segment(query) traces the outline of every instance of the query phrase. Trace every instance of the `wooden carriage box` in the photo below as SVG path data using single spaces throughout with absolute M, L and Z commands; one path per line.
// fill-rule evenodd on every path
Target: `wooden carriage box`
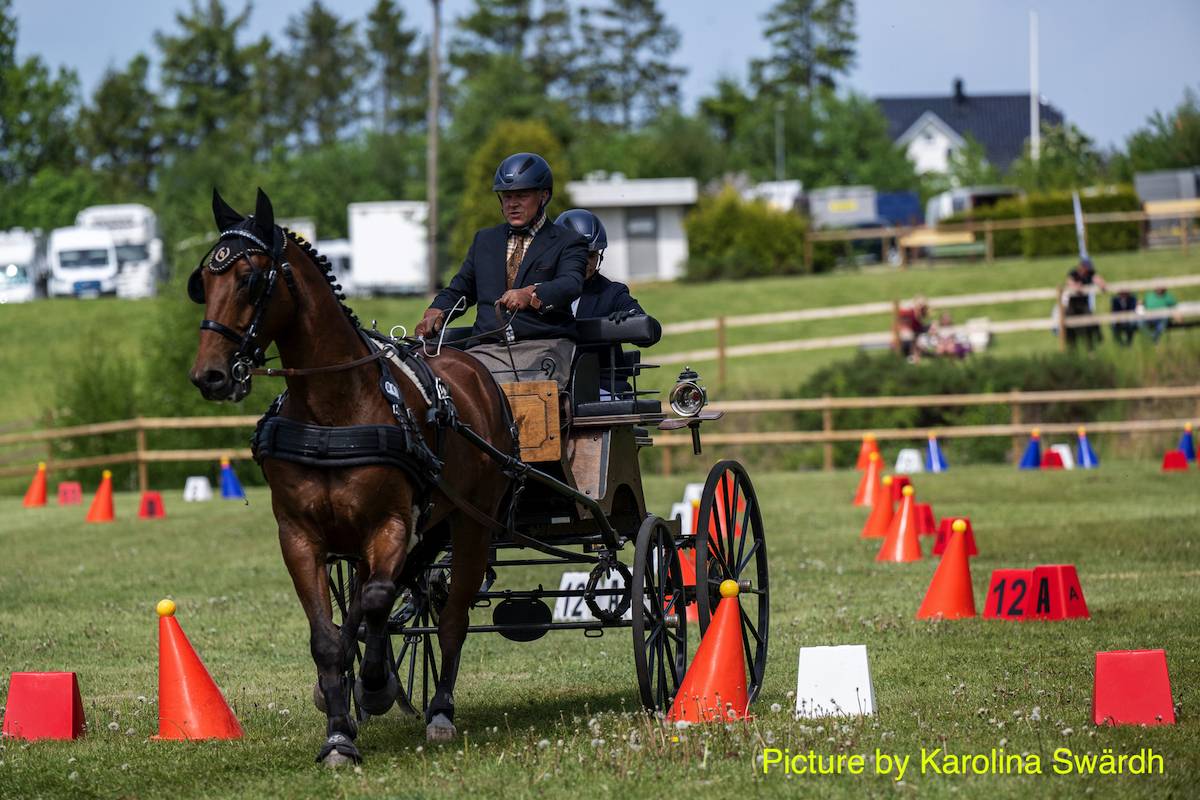
M 559 391 L 557 381 L 526 381 L 500 384 L 507 397 L 519 432 L 521 459 L 528 463 L 555 461 L 559 460 L 562 446 L 558 397 Z

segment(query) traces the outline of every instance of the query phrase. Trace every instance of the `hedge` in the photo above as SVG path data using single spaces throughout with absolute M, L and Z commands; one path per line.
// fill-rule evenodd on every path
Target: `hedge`
M 737 191 L 730 187 L 713 196 L 702 198 L 684 222 L 690 246 L 685 278 L 692 280 L 730 279 L 804 273 L 804 241 L 808 225 L 805 219 L 793 213 L 770 208 L 765 201 L 748 201 L 741 198 Z

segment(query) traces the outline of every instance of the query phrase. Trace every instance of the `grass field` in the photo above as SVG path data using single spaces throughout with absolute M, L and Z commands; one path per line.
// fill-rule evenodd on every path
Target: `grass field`
M 201 317 L 200 309 L 174 297 L 151 300 L 105 300 L 83 302 L 67 298 L 0 307 L 0 374 L 20 376 L 0 383 L 0 422 L 40 417 L 54 402 L 55 387 L 81 358 L 94 358 L 97 350 L 115 353 L 152 372 L 156 361 L 154 330 L 159 327 L 180 325 L 187 330 L 182 342 L 194 349 L 193 329 Z M 918 265 L 906 270 L 885 267 L 815 276 L 715 282 L 699 284 L 664 283 L 636 286 L 634 292 L 645 308 L 664 323 L 715 317 L 901 299 L 920 293 L 933 296 L 1057 286 L 1062 280 L 1073 259 L 1052 258 L 1035 260 L 1001 260 L 990 266 L 980 263 Z M 766 397 L 792 394 L 813 370 L 852 353 L 850 348 L 731 360 L 723 398 Z M 1099 270 L 1109 281 L 1200 273 L 1200 254 L 1169 250 L 1111 255 L 1098 259 Z M 891 323 L 886 315 L 729 330 L 729 345 L 821 336 L 886 331 Z M 365 325 L 376 319 L 382 331 L 396 324 L 414 325 L 427 301 L 420 298 L 381 298 L 350 301 Z M 997 320 L 1047 317 L 1051 309 L 1046 301 L 975 307 L 954 312 L 958 322 L 973 316 Z M 994 347 L 1000 354 L 1054 349 L 1057 341 L 1046 332 L 998 336 Z M 647 355 L 714 347 L 713 332 L 669 336 Z M 275 384 L 255 389 L 240 413 L 259 413 L 273 397 Z M 662 369 L 648 375 L 648 388 L 670 388 L 678 370 Z M 714 364 L 694 364 L 711 383 L 716 379 Z M 1200 299 L 1200 288 L 1175 291 L 1180 299 Z M 186 376 L 154 374 L 154 381 L 186 381 Z
M 1154 464 L 1106 462 L 1100 471 L 1041 474 L 978 466 L 916 479 L 919 495 L 939 513 L 971 515 L 981 551 L 971 566 L 980 607 L 991 569 L 1063 562 L 1077 564 L 1092 619 L 1057 623 L 918 622 L 913 617 L 936 563 L 874 564 L 874 546 L 857 538 L 865 513 L 848 504 L 857 477 L 851 473 L 758 475 L 770 553 L 773 618 L 767 681 L 752 723 L 674 731 L 638 713 L 629 636 L 615 632 L 595 641 L 568 632 L 520 645 L 486 634 L 469 639 L 458 689 L 460 741 L 445 747 L 424 747 L 422 724 L 393 713 L 365 724 L 358 740 L 367 761 L 360 770 L 326 771 L 311 761 L 323 737 L 323 721 L 309 701 L 313 676 L 304 621 L 279 555 L 266 492 L 252 490 L 249 506 L 228 501 L 188 506 L 169 495 L 167 521 L 136 521 L 134 495 L 118 495 L 116 524 L 84 525 L 82 509 L 23 510 L 15 497 L 0 502 L 0 695 L 12 670 L 77 670 L 90 731 L 79 743 L 0 742 L 0 797 L 604 797 L 984 796 L 989 797 L 1193 797 L 1200 782 L 1200 722 L 1191 714 L 1200 673 L 1197 519 L 1200 497 L 1194 474 L 1162 476 Z M 1165 758 L 1166 774 L 1147 776 L 907 776 L 902 784 L 872 774 L 821 778 L 763 775 L 754 760 L 768 744 L 797 752 L 919 755 L 922 746 L 964 755 L 1002 749 L 1041 755 L 1048 774 L 1053 750 L 1131 753 L 1148 746 Z M 241 742 L 184 744 L 147 741 L 156 730 L 156 600 L 169 595 L 178 600 L 180 622 L 235 708 L 248 734 Z M 1093 655 L 1098 650 L 1165 647 L 1180 722 L 1171 728 L 1094 728 L 1089 721 Z M 869 649 L 878 713 L 874 718 L 797 722 L 787 713 L 800 645 L 864 643 Z M 664 513 L 686 479 L 648 479 L 650 508 Z M 501 587 L 557 582 L 555 574 L 503 572 Z

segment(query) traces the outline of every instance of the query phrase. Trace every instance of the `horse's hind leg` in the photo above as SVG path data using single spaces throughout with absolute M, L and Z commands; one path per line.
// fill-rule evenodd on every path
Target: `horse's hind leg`
M 388 525 L 368 543 L 366 549 L 369 574 L 361 589 L 361 607 L 366 626 L 366 643 L 359 678 L 359 703 L 368 714 L 381 715 L 390 710 L 400 693 L 400 686 L 388 659 L 389 636 L 387 627 L 389 617 L 397 595 L 396 580 L 402 568 L 406 552 L 408 526 L 404 521 L 396 520 Z
M 296 592 L 309 620 L 311 653 L 318 671 L 318 687 L 324 699 L 327 719 L 326 741 L 316 759 L 330 767 L 362 760 L 354 743 L 358 727 L 351 716 L 343 679 L 345 668 L 345 651 L 340 632 L 332 621 L 328 581 L 323 557 L 306 537 L 299 535 L 287 535 L 281 527 L 281 544 L 284 559 L 292 578 Z
M 466 636 L 470 607 L 481 585 L 486 569 L 489 544 L 489 532 L 473 520 L 458 520 L 452 527 L 453 556 L 451 560 L 451 578 L 448 600 L 439 620 L 439 641 L 442 657 L 441 671 L 434 695 L 427 710 L 427 740 L 435 742 L 452 740 L 456 734 L 454 723 L 454 692 L 462 649 Z

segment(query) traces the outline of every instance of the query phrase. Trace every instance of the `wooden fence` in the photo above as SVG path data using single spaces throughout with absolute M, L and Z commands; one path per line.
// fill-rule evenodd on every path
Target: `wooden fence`
M 984 256 L 987 263 L 994 261 L 994 232 L 1038 228 L 1075 226 L 1075 215 L 1060 215 L 1050 217 L 973 221 L 940 225 L 935 229 L 938 234 L 964 233 L 973 236 L 981 232 L 984 237 Z M 1137 222 L 1146 225 L 1155 220 L 1179 220 L 1178 243 L 1184 254 L 1188 252 L 1192 219 L 1200 215 L 1194 204 L 1175 206 L 1160 206 L 1144 211 L 1127 211 L 1087 213 L 1083 215 L 1085 225 L 1096 225 Z M 906 248 L 901 245 L 901 238 L 929 230 L 923 226 L 889 226 L 885 227 L 844 230 L 811 231 L 805 238 L 804 260 L 806 269 L 811 272 L 814 258 L 813 242 L 880 240 L 883 252 L 888 252 L 890 242 L 894 242 L 899 250 L 902 264 L 906 263 Z
M 1085 423 L 1090 432 L 1144 434 L 1182 429 L 1185 424 L 1200 419 L 1200 385 L 1191 386 L 1088 390 L 1072 390 L 941 395 L 757 400 L 713 403 L 710 408 L 730 415 L 781 412 L 821 412 L 822 430 L 724 433 L 705 433 L 702 438 L 706 446 L 751 446 L 792 444 L 823 445 L 823 468 L 833 470 L 833 445 L 839 442 L 860 441 L 867 432 L 884 441 L 925 440 L 931 432 L 942 438 L 970 438 L 1013 437 L 1013 457 L 1018 460 L 1026 437 L 1036 428 L 1048 434 L 1074 433 L 1082 423 L 1031 423 L 1023 421 L 1023 409 L 1029 406 L 1068 402 L 1198 400 L 1194 417 L 1131 420 Z M 1009 406 L 1011 421 L 1007 424 L 950 426 L 933 430 L 913 428 L 898 429 L 838 430 L 834 427 L 834 411 L 873 408 L 961 407 L 967 406 Z M 663 468 L 665 475 L 672 472 L 672 448 L 691 446 L 691 435 L 669 434 L 654 437 L 655 446 L 663 448 Z
M 833 443 L 860 440 L 867 430 L 835 430 L 833 413 L 839 410 L 875 408 L 1008 405 L 1011 415 L 1009 424 L 954 426 L 937 429 L 938 436 L 945 438 L 990 437 L 1014 437 L 1014 455 L 1018 456 L 1024 438 L 1036 427 L 1049 434 L 1074 432 L 1079 423 L 1027 423 L 1022 420 L 1023 407 L 1065 402 L 1093 402 L 1127 400 L 1198 400 L 1195 417 L 1200 419 L 1200 385 L 1193 386 L 1090 390 L 990 393 L 947 395 L 762 400 L 715 403 L 710 407 L 734 415 L 779 412 L 820 412 L 823 418 L 821 431 L 778 431 L 731 433 L 707 432 L 702 439 L 706 445 L 824 444 L 824 469 L 833 469 Z M 82 458 L 51 460 L 47 456 L 16 464 L 9 453 L 8 465 L 0 469 L 0 477 L 31 476 L 38 460 L 47 460 L 50 471 L 136 463 L 141 490 L 149 487 L 149 465 L 168 462 L 214 462 L 223 457 L 246 461 L 252 456 L 248 448 L 222 448 L 179 450 L 156 450 L 149 447 L 148 434 L 154 431 L 240 429 L 243 437 L 259 420 L 258 415 L 178 418 L 142 418 L 0 435 L 0 447 L 47 445 L 53 441 L 121 433 L 135 433 L 135 450 Z M 1087 423 L 1088 429 L 1096 433 L 1150 433 L 1180 429 L 1194 417 Z M 690 435 L 665 434 L 654 436 L 655 445 L 664 448 L 664 473 L 671 473 L 673 448 L 691 445 Z M 922 440 L 931 432 L 924 429 L 878 429 L 870 431 L 880 440 Z

